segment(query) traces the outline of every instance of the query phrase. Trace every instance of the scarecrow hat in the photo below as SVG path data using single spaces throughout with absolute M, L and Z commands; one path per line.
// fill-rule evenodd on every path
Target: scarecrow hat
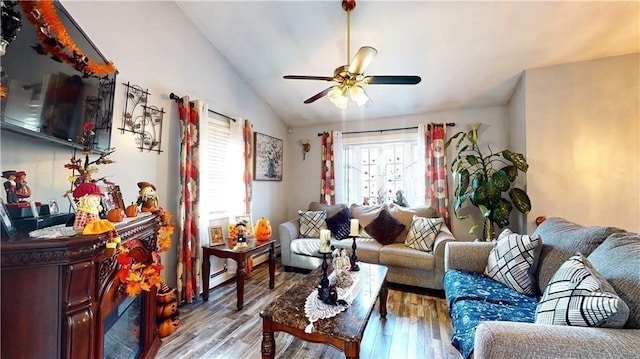
M 17 177 L 21 177 L 20 176 L 26 175 L 26 172 L 21 170 L 22 171 L 17 171 L 16 174 Z
M 99 188 L 95 183 L 82 183 L 75 188 L 73 192 L 73 197 L 77 199 L 82 197 L 86 195 L 101 195 L 103 194 Z
M 8 179 L 9 179 L 10 176 L 14 176 L 17 177 L 17 172 L 14 170 L 7 170 L 2 172 L 2 177 Z
M 152 184 L 147 182 L 138 182 L 137 185 L 141 190 L 147 187 L 151 187 L 154 191 L 156 191 L 156 187 Z

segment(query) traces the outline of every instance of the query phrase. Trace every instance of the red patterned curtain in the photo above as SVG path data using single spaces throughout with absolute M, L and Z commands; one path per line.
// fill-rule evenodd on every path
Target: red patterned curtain
M 320 203 L 332 205 L 336 203 L 335 194 L 335 173 L 334 150 L 334 131 L 323 133 L 322 138 L 321 161 L 321 188 Z
M 425 171 L 426 181 L 425 186 L 426 202 L 436 209 L 440 216 L 444 218 L 447 226 L 450 226 L 450 222 L 448 206 L 448 189 L 447 162 L 445 146 L 446 134 L 446 124 L 427 124 L 425 134 Z
M 253 173 L 252 159 L 253 153 L 253 138 L 252 123 L 248 120 L 244 120 L 243 125 L 244 156 L 245 165 L 243 178 L 245 187 L 245 213 L 250 214 L 251 212 L 252 193 Z
M 179 238 L 177 250 L 178 262 L 177 266 L 178 294 L 179 300 L 190 304 L 199 293 L 198 286 L 200 282 L 200 259 L 198 222 L 199 214 L 199 164 L 197 160 L 199 156 L 199 121 L 201 114 L 201 105 L 199 101 L 189 102 L 190 97 L 186 96 L 177 101 L 181 126 L 180 173 L 179 226 Z

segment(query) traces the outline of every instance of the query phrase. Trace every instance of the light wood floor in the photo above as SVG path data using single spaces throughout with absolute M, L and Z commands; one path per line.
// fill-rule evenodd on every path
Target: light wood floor
M 245 305 L 242 311 L 236 311 L 235 281 L 228 282 L 211 290 L 208 303 L 200 299 L 192 304 L 182 305 L 179 310 L 180 325 L 175 333 L 163 339 L 157 358 L 261 358 L 262 323 L 259 314 L 273 299 L 296 283 L 305 274 L 284 272 L 279 264 L 276 268 L 276 289 L 268 290 L 268 265 L 264 263 L 255 268 L 245 282 Z M 434 358 L 461 359 L 460 355 L 449 341 L 451 326 L 444 299 L 403 288 L 392 286 L 388 297 L 388 313 L 386 319 L 381 319 L 377 305 L 366 328 L 361 346 L 360 358 Z M 344 354 L 331 346 L 305 342 L 279 331 L 276 335 L 276 358 L 345 358 Z

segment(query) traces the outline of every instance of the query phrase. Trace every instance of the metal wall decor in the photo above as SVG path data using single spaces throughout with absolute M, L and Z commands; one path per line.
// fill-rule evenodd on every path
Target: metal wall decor
M 92 140 L 91 148 L 97 148 L 98 144 L 98 139 L 103 137 L 102 133 L 106 136 L 110 136 L 111 132 L 113 109 L 113 100 L 115 83 L 115 79 L 103 78 L 98 81 L 98 91 L 97 96 L 88 96 L 85 100 L 86 105 L 85 116 L 85 122 L 90 122 L 94 124 L 94 130 L 97 134 Z
M 136 134 L 136 141 L 140 150 L 154 151 L 158 153 L 162 152 L 161 147 L 161 143 L 164 109 L 148 104 L 148 99 L 150 95 L 148 90 L 136 85 L 130 84 L 128 81 L 125 85 L 125 104 L 121 127 L 118 128 L 122 133 L 129 132 Z

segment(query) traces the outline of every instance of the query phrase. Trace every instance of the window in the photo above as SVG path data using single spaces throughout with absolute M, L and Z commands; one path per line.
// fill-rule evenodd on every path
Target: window
M 418 175 L 417 152 L 418 145 L 415 133 L 405 133 L 405 134 L 370 136 L 356 138 L 343 136 L 343 150 L 346 169 L 344 186 L 347 203 L 367 204 L 374 205 L 394 202 L 404 206 L 410 206 L 420 204 L 425 200 L 419 200 L 419 193 L 416 179 Z

